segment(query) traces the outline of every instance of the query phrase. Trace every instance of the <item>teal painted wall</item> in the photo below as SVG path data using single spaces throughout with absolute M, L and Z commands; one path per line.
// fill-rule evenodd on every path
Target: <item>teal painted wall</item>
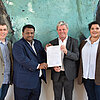
M 6 8 L 7 12 L 10 17 L 10 18 L 14 32 L 14 36 L 16 39 L 17 40 L 21 38 L 22 37 L 21 32 L 22 27 L 26 24 L 33 24 L 36 28 L 35 38 L 40 40 L 43 44 L 44 45 L 50 41 L 58 36 L 56 30 L 56 26 L 58 22 L 59 21 L 63 20 L 68 23 L 69 27 L 69 31 L 68 34 L 73 37 L 77 39 L 80 37 L 81 33 L 85 35 L 85 37 L 87 37 L 89 36 L 89 32 L 87 26 L 91 21 L 95 20 L 95 16 L 97 5 L 99 0 L 2 0 Z

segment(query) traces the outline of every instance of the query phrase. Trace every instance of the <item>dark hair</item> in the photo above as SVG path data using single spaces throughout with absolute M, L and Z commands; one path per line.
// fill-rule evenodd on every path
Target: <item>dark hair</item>
M 96 21 L 94 21 L 88 24 L 88 26 L 89 32 L 91 27 L 93 24 L 98 24 L 100 27 L 100 23 Z
M 22 32 L 25 32 L 23 31 L 27 28 L 33 28 L 35 32 L 35 27 L 33 25 L 29 24 L 28 24 L 26 25 L 22 28 Z
M 1 26 L 6 25 L 7 27 L 8 29 L 8 27 L 6 23 L 1 23 L 0 21 L 0 25 L 3 25 Z

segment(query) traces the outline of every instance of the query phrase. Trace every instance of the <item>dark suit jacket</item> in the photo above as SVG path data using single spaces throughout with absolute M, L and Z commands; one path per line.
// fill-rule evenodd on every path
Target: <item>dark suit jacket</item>
M 98 85 L 100 85 L 100 40 L 99 43 L 97 51 L 96 63 L 96 67 L 95 78 L 95 83 Z M 82 49 L 86 43 L 88 41 L 82 41 L 82 43 L 80 45 L 80 63 L 78 77 L 78 84 L 82 84 L 82 83 L 83 69 L 82 60 L 81 53 Z
M 37 56 L 34 52 L 32 48 L 27 41 L 23 38 L 21 39 L 13 45 L 13 53 L 14 63 L 13 65 L 14 69 L 13 76 L 14 74 L 13 80 L 15 85 L 20 88 L 32 89 L 37 87 L 37 83 L 38 84 L 40 80 L 39 75 L 40 70 L 37 69 L 38 64 L 45 62 L 46 56 L 45 50 L 43 48 L 41 42 L 35 39 L 34 40 L 34 46 L 37 53 Z M 42 70 L 42 80 L 43 78 L 46 82 L 46 75 L 45 70 Z
M 64 54 L 64 59 L 63 60 L 66 77 L 69 79 L 67 80 L 72 80 L 76 78 L 77 76 L 77 62 L 79 58 L 78 42 L 77 40 L 72 38 L 68 36 L 68 38 L 67 42 L 66 47 L 68 51 L 67 55 Z M 53 69 L 51 72 L 51 79 L 55 81 L 57 81 L 59 79 L 60 73 L 59 72 L 55 72 Z M 57 37 L 56 39 L 51 41 L 50 43 L 53 45 L 59 45 L 59 42 Z

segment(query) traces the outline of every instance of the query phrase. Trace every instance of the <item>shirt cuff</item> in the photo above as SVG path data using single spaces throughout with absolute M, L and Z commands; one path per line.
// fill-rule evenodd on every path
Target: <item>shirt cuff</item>
M 38 64 L 37 69 L 39 69 L 40 64 Z
M 40 69 L 39 77 L 43 76 L 42 75 L 42 70 Z M 40 64 L 38 64 L 37 69 L 39 69 Z

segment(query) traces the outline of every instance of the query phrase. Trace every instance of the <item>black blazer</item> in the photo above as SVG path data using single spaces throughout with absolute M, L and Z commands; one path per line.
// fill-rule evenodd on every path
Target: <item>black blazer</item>
M 64 53 L 64 59 L 63 60 L 66 77 L 69 79 L 67 80 L 72 80 L 76 78 L 77 77 L 78 67 L 77 62 L 79 58 L 79 53 L 78 44 L 78 40 L 74 39 L 73 38 L 68 36 L 68 38 L 66 46 L 66 47 L 68 51 L 66 56 Z M 51 78 L 53 81 L 57 81 L 59 79 L 60 73 L 61 72 L 55 72 L 52 68 L 51 74 Z M 59 42 L 57 37 L 56 39 L 55 39 L 49 42 L 53 45 L 59 45 Z

